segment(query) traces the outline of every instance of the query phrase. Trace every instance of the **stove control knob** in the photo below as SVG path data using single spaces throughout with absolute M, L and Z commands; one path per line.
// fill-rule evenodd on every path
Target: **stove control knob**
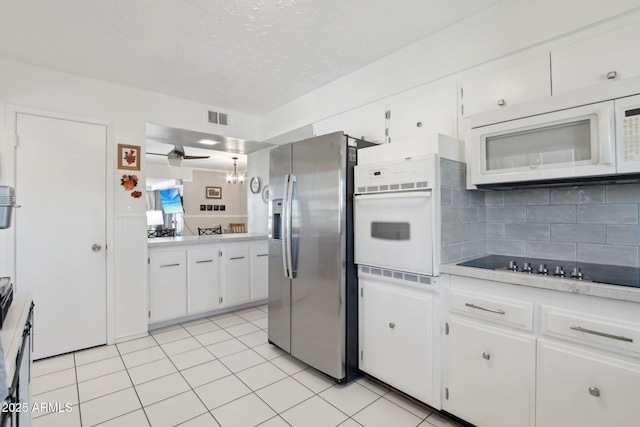
M 540 264 L 537 271 L 538 274 L 548 275 L 548 271 L 545 264 Z
M 580 268 L 576 267 L 577 268 L 573 268 L 571 275 L 572 278 L 580 280 L 583 278 L 583 274 L 580 272 Z
M 509 261 L 508 269 L 513 271 L 517 271 L 517 266 L 515 261 Z
M 522 269 L 523 272 L 530 273 L 532 272 L 532 267 L 531 269 L 530 263 L 526 262 L 525 262 Z
M 565 276 L 565 272 L 563 271 L 562 266 L 556 266 L 554 270 L 554 276 L 564 277 Z

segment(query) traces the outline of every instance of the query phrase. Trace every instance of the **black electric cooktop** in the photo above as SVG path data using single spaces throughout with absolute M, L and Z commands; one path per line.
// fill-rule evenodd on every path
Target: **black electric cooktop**
M 575 280 L 640 288 L 640 269 L 633 267 L 616 266 L 568 261 L 498 255 L 488 255 L 461 263 L 457 265 L 495 270 L 515 271 L 521 274 L 544 275 L 551 277 L 561 277 Z

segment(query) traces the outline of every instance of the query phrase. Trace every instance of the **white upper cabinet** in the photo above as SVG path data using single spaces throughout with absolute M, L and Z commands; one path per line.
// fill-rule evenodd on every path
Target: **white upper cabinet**
M 328 118 L 313 124 L 315 135 L 322 135 L 339 131 L 342 131 L 350 136 L 372 142 L 380 143 L 385 141 L 384 129 L 385 123 L 385 111 L 384 104 L 378 102 L 364 105 L 355 109 Z
M 437 133 L 449 136 L 456 137 L 457 118 L 456 111 L 456 84 L 451 84 L 440 88 L 428 87 L 420 88 L 395 96 L 389 100 L 389 104 L 386 122 L 387 141 L 399 144 L 424 141 L 430 136 Z
M 637 53 L 636 41 L 640 36 L 640 25 L 634 25 L 607 33 L 552 51 L 551 56 L 553 87 L 553 94 L 560 94 L 581 88 L 599 85 L 640 75 L 640 57 Z
M 471 76 L 461 81 L 460 92 L 461 105 L 459 111 L 462 118 L 485 112 L 494 111 L 527 101 L 545 97 L 551 96 L 550 61 L 548 52 L 533 57 L 526 61 L 506 68 L 496 69 L 480 76 Z

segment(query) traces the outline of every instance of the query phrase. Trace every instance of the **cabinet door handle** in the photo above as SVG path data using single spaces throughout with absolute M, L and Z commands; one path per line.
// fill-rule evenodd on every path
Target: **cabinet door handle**
M 600 391 L 598 387 L 589 387 L 589 391 L 590 395 L 597 397 L 601 396 L 600 395 Z
M 497 105 L 500 106 L 504 106 L 506 103 L 507 102 L 503 99 L 499 99 L 501 100 L 498 100 Z
M 231 257 L 228 259 L 233 260 L 237 260 L 246 258 L 243 256 L 239 256 L 241 257 Z
M 195 262 L 197 263 L 209 263 L 214 261 L 211 259 L 207 260 L 201 260 Z
M 502 310 L 498 309 L 487 308 L 470 303 L 465 303 L 465 306 L 472 308 L 489 312 L 503 315 L 507 313 L 506 312 Z
M 179 266 L 181 264 L 179 263 L 175 263 L 173 264 L 167 264 L 161 265 L 158 267 L 162 268 L 169 267 Z
M 395 327 L 395 323 L 391 322 L 388 324 L 389 328 L 394 329 Z
M 612 339 L 628 342 L 632 343 L 634 339 L 626 337 L 615 335 L 588 329 L 580 327 L 581 326 L 570 326 L 570 329 L 581 332 L 595 335 Z
M 268 256 L 268 254 L 258 254 L 257 257 L 263 257 Z
M 611 71 L 606 74 L 607 79 L 615 79 L 617 76 L 617 72 L 615 71 Z
M 490 353 L 486 352 L 484 352 L 483 351 L 482 356 L 485 360 L 490 360 Z

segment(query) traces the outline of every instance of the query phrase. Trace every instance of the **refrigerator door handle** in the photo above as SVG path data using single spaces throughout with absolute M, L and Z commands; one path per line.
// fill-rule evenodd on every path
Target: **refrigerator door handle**
M 296 178 L 294 175 L 286 175 L 285 182 L 286 182 L 284 208 L 283 209 L 284 213 L 283 242 L 283 255 L 285 272 L 285 276 L 291 279 L 295 278 L 295 274 L 293 270 L 292 253 L 292 220 L 293 198 L 293 189 Z
M 287 254 L 288 250 L 287 250 L 289 243 L 289 232 L 290 230 L 288 225 L 290 222 L 290 215 L 288 198 L 288 194 L 290 175 L 286 173 L 284 180 L 284 196 L 282 214 L 282 235 L 283 273 L 285 277 L 290 278 L 289 271 L 289 267 Z

